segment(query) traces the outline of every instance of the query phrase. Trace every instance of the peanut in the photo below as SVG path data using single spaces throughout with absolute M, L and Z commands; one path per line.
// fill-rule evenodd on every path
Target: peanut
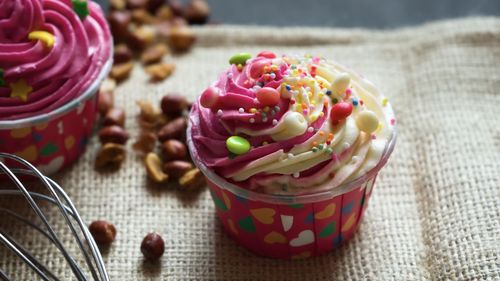
M 165 79 L 169 77 L 174 72 L 175 68 L 175 64 L 171 63 L 158 63 L 149 66 L 145 68 L 145 70 L 150 76 L 152 81 L 160 81 Z
M 178 181 L 180 186 L 185 189 L 190 190 L 198 189 L 206 184 L 204 176 L 198 168 L 194 168 L 185 173 L 182 177 L 180 177 Z
M 116 45 L 114 49 L 113 59 L 113 63 L 115 64 L 119 64 L 128 62 L 132 59 L 133 55 L 131 50 L 129 49 L 127 45 L 123 44 L 118 44 L 120 45 Z
M 129 134 L 121 127 L 116 125 L 112 125 L 112 126 L 103 127 L 99 132 L 98 134 L 100 142 L 104 144 L 106 143 L 125 144 L 129 138 Z
M 97 154 L 95 163 L 95 167 L 98 169 L 109 167 L 111 168 L 115 168 L 119 167 L 124 160 L 125 159 L 126 151 L 124 146 L 120 144 L 112 143 L 105 143 L 100 149 Z
M 162 145 L 162 153 L 163 159 L 167 161 L 174 160 L 178 160 L 185 159 L 187 154 L 187 149 L 185 144 L 184 143 L 174 139 L 172 139 L 165 141 Z
M 147 64 L 156 63 L 162 60 L 163 57 L 168 51 L 167 45 L 159 43 L 148 48 L 141 54 L 141 61 L 143 64 Z
M 97 244 L 100 245 L 108 245 L 112 243 L 115 239 L 117 231 L 114 225 L 106 221 L 102 220 L 92 222 L 89 226 L 89 231 Z
M 158 137 L 161 142 L 163 142 L 169 139 L 180 139 L 184 138 L 186 129 L 187 123 L 186 119 L 182 117 L 179 117 L 169 122 L 164 126 L 162 127 L 158 133 Z
M 114 99 L 113 92 L 107 91 L 103 91 L 101 90 L 98 94 L 98 111 L 101 116 L 103 116 L 113 107 L 114 103 Z
M 177 117 L 181 115 L 183 111 L 187 109 L 189 104 L 186 98 L 179 94 L 174 94 L 169 94 L 164 96 L 161 101 L 161 106 L 162 112 L 166 115 L 170 117 Z
M 108 111 L 105 116 L 103 121 L 103 125 L 105 126 L 109 126 L 116 125 L 122 127 L 124 126 L 125 122 L 125 112 L 124 110 L 120 108 L 115 107 L 108 110 Z
M 133 63 L 131 62 L 127 62 L 125 63 L 117 64 L 112 67 L 110 74 L 110 76 L 119 82 L 129 77 L 130 74 L 133 68 Z
M 157 183 L 162 183 L 167 181 L 169 177 L 162 170 L 162 162 L 160 158 L 157 154 L 151 152 L 146 155 L 145 161 L 145 165 L 146 169 L 148 175 L 151 180 Z
M 176 51 L 179 52 L 184 52 L 189 50 L 194 43 L 196 39 L 194 32 L 188 27 L 186 26 L 173 26 L 170 30 L 169 42 L 171 47 Z
M 154 149 L 156 142 L 156 136 L 154 133 L 150 132 L 142 132 L 141 134 L 133 145 L 133 149 L 140 155 L 146 155 Z
M 177 179 L 181 177 L 187 172 L 193 168 L 193 166 L 190 162 L 179 160 L 174 160 L 176 161 L 172 161 L 164 163 L 163 167 L 163 171 L 168 174 L 171 178 Z

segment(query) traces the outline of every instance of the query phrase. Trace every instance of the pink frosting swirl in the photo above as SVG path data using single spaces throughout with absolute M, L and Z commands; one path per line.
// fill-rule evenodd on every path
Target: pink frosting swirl
M 287 152 L 295 146 L 304 142 L 313 136 L 315 132 L 308 132 L 292 138 L 278 142 L 273 141 L 269 135 L 254 136 L 248 139 L 252 147 L 251 153 L 247 153 L 236 157 L 228 157 L 228 151 L 226 145 L 227 138 L 231 136 L 235 130 L 243 128 L 253 131 L 262 131 L 274 127 L 273 120 L 280 121 L 289 108 L 290 104 L 288 99 L 281 98 L 276 106 L 271 107 L 263 116 L 262 112 L 266 106 L 259 102 L 256 97 L 257 89 L 266 87 L 278 89 L 283 82 L 283 78 L 289 70 L 289 64 L 281 63 L 272 77 L 253 73 L 253 68 L 261 69 L 263 65 L 270 65 L 272 60 L 264 57 L 255 57 L 248 62 L 241 72 L 236 65 L 231 65 L 229 70 L 221 75 L 216 83 L 205 91 L 216 91 L 218 95 L 217 104 L 215 110 L 204 107 L 199 102 L 194 104 L 191 114 L 192 118 L 196 116 L 197 121 L 193 122 L 192 131 L 193 139 L 200 157 L 208 168 L 214 169 L 216 173 L 230 180 L 229 176 L 254 161 L 265 157 L 280 150 Z M 256 186 L 256 181 L 273 176 L 263 173 L 252 177 L 244 182 L 238 182 L 238 185 L 254 189 Z M 311 126 L 317 130 L 326 120 L 327 113 L 322 117 L 317 119 Z M 247 111 L 253 107 L 262 114 L 255 114 Z M 312 170 L 318 170 L 323 165 L 319 165 Z M 313 171 L 304 174 L 311 174 Z
M 231 67 L 213 84 L 203 92 L 198 102 L 194 104 L 190 116 L 192 144 L 195 152 L 195 160 L 225 179 L 241 187 L 272 194 L 298 194 L 333 188 L 365 174 L 377 165 L 394 133 L 394 115 L 386 98 L 370 82 L 351 70 L 323 58 L 306 55 L 302 57 L 285 55 L 277 59 L 272 52 L 263 52 L 251 59 L 248 53 L 237 54 L 230 59 Z
M 98 5 L 92 2 L 87 2 L 89 14 L 84 19 L 80 19 L 73 9 L 73 3 L 69 0 L 0 0 L 0 67 L 4 72 L 3 78 L 5 86 L 0 86 L 0 120 L 11 120 L 29 117 L 49 112 L 76 98 L 88 88 L 95 80 L 105 63 L 110 58 L 112 44 L 110 32 L 102 11 Z M 17 97 L 11 97 L 11 83 L 16 83 L 22 79 L 33 89 L 25 101 Z M 29 40 L 28 35 L 34 31 L 47 31 L 55 37 L 55 43 L 50 49 L 39 40 Z

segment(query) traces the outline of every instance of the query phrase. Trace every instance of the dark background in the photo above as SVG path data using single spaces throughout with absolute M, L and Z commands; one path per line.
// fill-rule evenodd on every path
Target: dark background
M 246 24 L 292 26 L 317 26 L 342 27 L 391 28 L 412 25 L 435 20 L 471 16 L 489 15 L 500 16 L 500 0 L 345 0 L 341 1 L 333 0 L 208 0 L 212 10 L 211 20 L 231 24 Z M 107 0 L 96 0 L 102 3 Z

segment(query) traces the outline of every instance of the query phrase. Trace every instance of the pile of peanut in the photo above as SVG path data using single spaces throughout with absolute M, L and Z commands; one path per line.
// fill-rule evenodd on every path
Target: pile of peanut
M 190 160 L 186 143 L 187 114 L 190 107 L 190 104 L 184 96 L 175 93 L 171 93 L 164 96 L 161 100 L 161 110 L 156 107 L 148 101 L 140 100 L 137 103 L 140 109 L 138 120 L 141 132 L 133 145 L 133 149 L 140 155 L 144 157 L 144 161 L 147 173 L 150 180 L 156 183 L 165 183 L 169 181 L 176 181 L 182 188 L 189 189 L 196 189 L 205 185 L 205 180 L 203 175 L 199 169 L 195 168 Z
M 114 56 L 114 64 L 109 76 L 119 82 L 129 77 L 134 65 L 133 61 L 135 57 L 140 60 L 152 81 L 160 81 L 169 77 L 175 71 L 175 62 L 163 62 L 163 57 L 171 52 L 185 52 L 189 50 L 197 39 L 189 24 L 206 24 L 210 15 L 210 8 L 204 0 L 192 0 L 184 7 L 180 1 L 171 0 L 167 1 L 163 0 L 110 0 L 111 10 L 108 15 L 108 20 L 115 43 Z
M 191 105 L 183 95 L 172 93 L 164 96 L 161 100 L 161 110 L 148 101 L 142 100 L 137 101 L 140 111 L 137 118 L 140 129 L 140 133 L 132 146 L 133 150 L 144 159 L 144 163 L 149 179 L 156 183 L 166 183 L 170 181 L 176 181 L 182 187 L 186 189 L 195 189 L 205 185 L 204 175 L 191 163 L 186 143 L 187 115 Z M 114 170 L 119 168 L 125 159 L 126 153 L 125 145 L 129 138 L 129 134 L 124 128 L 126 116 L 124 110 L 114 106 L 114 96 L 113 92 L 116 84 L 114 80 L 108 79 L 102 84 L 98 97 L 98 108 L 101 119 L 101 127 L 98 133 L 101 146 L 96 156 L 95 166 L 97 170 L 110 169 Z
M 125 112 L 122 108 L 114 107 L 114 90 L 116 86 L 116 82 L 112 79 L 108 79 L 103 82 L 100 88 L 98 96 L 98 109 L 102 126 L 98 134 L 99 139 L 101 146 L 97 154 L 95 162 L 95 166 L 97 170 L 108 169 L 115 170 L 119 168 L 124 160 L 125 160 L 126 152 L 125 144 L 129 138 L 128 132 L 124 129 L 126 117 Z

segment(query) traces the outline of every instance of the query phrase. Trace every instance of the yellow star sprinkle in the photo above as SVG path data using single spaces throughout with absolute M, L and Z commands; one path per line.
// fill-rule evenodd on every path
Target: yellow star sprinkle
M 13 98 L 17 97 L 23 101 L 27 101 L 28 97 L 28 95 L 32 92 L 33 88 L 29 85 L 27 83 L 25 79 L 21 79 L 14 83 L 10 83 L 11 92 L 10 97 Z
M 30 32 L 28 36 L 28 39 L 33 40 L 38 40 L 42 41 L 45 45 L 47 47 L 51 49 L 55 42 L 55 38 L 54 35 L 46 31 L 32 31 L 34 32 Z

